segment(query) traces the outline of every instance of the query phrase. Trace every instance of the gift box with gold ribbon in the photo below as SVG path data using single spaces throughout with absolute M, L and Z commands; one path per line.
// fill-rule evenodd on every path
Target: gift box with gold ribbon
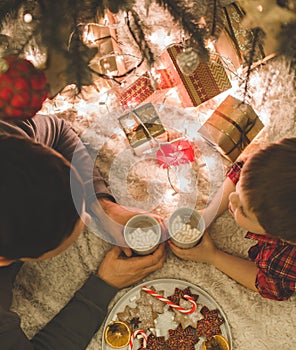
M 260 119 L 251 106 L 232 96 L 228 96 L 218 107 L 208 119 L 200 128 L 199 133 L 216 148 L 217 148 L 222 155 L 231 161 L 235 161 L 240 154 L 255 137 L 264 126 Z
M 118 119 L 121 126 L 128 140 L 136 155 L 141 155 L 145 151 L 158 145 L 158 142 L 163 142 L 167 140 L 167 133 L 161 121 L 158 113 L 152 103 L 146 103 L 128 112 L 123 115 Z
M 178 89 L 178 93 L 184 107 L 197 106 L 206 101 L 231 88 L 231 84 L 229 80 L 226 72 L 219 57 L 216 55 L 212 55 L 209 62 L 199 62 L 195 70 L 190 74 L 184 74 L 178 64 L 178 55 L 184 51 L 184 48 L 182 44 L 174 44 L 176 45 L 169 46 L 162 55 L 162 60 L 166 65 L 167 70 Z

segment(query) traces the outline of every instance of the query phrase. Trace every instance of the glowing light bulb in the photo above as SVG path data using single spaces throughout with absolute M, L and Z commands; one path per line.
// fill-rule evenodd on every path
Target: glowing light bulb
M 263 12 L 263 6 L 261 5 L 259 5 L 258 4 L 257 9 L 259 12 Z
M 24 22 L 27 23 L 31 23 L 33 19 L 32 15 L 30 13 L 26 13 L 23 17 Z
M 164 29 L 154 31 L 150 36 L 149 34 L 149 39 L 153 44 L 158 45 L 161 49 L 165 49 L 165 48 L 173 43 L 173 38 L 169 35 L 167 33 Z

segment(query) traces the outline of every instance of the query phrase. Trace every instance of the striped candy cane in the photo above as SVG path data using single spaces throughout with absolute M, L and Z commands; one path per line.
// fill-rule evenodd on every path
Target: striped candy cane
M 133 346 L 134 339 L 135 339 L 138 334 L 141 334 L 143 338 L 143 344 L 142 348 L 145 349 L 146 349 L 147 345 L 147 336 L 145 331 L 143 330 L 136 330 L 131 336 L 129 344 L 129 346 L 128 350 L 132 350 Z
M 192 305 L 191 309 L 185 309 L 174 303 L 168 299 L 160 295 L 154 291 L 150 289 L 145 286 L 143 286 L 142 289 L 143 290 L 152 296 L 165 303 L 171 307 L 175 309 L 184 314 L 190 314 L 196 311 L 197 307 L 197 305 L 195 301 L 192 297 L 188 295 L 184 295 L 184 299 L 187 299 Z

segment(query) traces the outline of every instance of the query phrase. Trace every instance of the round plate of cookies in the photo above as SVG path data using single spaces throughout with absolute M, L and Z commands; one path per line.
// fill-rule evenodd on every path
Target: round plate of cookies
M 232 338 L 229 324 L 223 311 L 214 299 L 205 291 L 199 287 L 186 281 L 175 279 L 159 279 L 139 284 L 122 296 L 114 306 L 106 319 L 103 331 L 102 350 L 120 349 L 125 350 L 138 350 L 142 349 L 153 350 L 232 350 Z

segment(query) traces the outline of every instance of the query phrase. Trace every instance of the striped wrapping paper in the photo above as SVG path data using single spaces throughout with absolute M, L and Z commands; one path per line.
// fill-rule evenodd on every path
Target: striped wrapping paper
M 167 49 L 162 55 L 162 59 L 166 66 L 168 72 L 174 81 L 178 89 L 178 93 L 184 107 L 197 106 L 232 87 L 226 72 L 219 57 L 215 55 L 211 57 L 210 61 L 206 63 L 204 62 L 199 63 L 195 71 L 191 75 L 186 75 L 182 73 L 177 63 L 176 58 L 179 53 L 182 52 L 183 46 L 180 44 L 176 44 L 167 48 Z

